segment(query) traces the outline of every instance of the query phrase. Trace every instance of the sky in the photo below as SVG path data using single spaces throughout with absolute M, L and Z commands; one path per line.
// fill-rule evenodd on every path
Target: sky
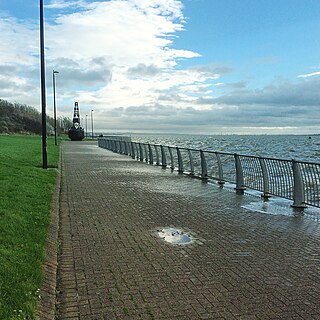
M 57 70 L 56 78 L 57 115 L 72 118 L 74 102 L 78 101 L 83 127 L 90 126 L 92 113 L 95 132 L 160 133 L 223 134 L 320 134 L 320 0 L 99 0 L 44 0 L 45 32 L 46 86 L 47 115 L 53 115 L 53 102 L 52 71 Z M 40 89 L 39 30 L 39 0 L 0 0 L 0 99 L 30 105 L 41 111 Z

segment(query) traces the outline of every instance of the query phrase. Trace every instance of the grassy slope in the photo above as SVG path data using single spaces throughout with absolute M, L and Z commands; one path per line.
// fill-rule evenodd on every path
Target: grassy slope
M 42 163 L 41 142 L 41 137 L 19 136 L 0 136 L 0 319 L 33 319 L 38 293 L 42 279 L 41 268 L 44 258 L 44 252 L 49 221 L 49 212 L 56 175 L 56 169 L 45 170 L 41 168 Z M 59 154 L 59 147 L 54 146 L 53 139 L 48 139 L 48 160 L 51 167 L 57 166 Z

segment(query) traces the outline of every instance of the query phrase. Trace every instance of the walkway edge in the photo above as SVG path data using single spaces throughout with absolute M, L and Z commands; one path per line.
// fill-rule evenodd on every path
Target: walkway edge
M 58 263 L 57 259 L 58 255 L 58 243 L 59 221 L 59 209 L 61 186 L 61 144 L 60 146 L 60 153 L 57 177 L 52 200 L 50 212 L 50 221 L 48 231 L 46 249 L 46 257 L 43 266 L 43 280 L 40 292 L 40 298 L 38 302 L 36 313 L 36 319 L 43 320 L 55 320 L 56 298 L 57 276 L 57 271 Z

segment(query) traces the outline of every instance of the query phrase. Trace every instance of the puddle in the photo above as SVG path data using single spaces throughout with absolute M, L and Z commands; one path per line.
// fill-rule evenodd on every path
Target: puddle
M 162 229 L 157 231 L 159 237 L 163 239 L 165 241 L 172 244 L 188 244 L 192 243 L 193 240 L 191 236 L 185 233 L 180 229 L 172 228 L 164 228 Z
M 292 217 L 298 217 L 302 219 L 311 220 L 320 223 L 320 208 L 310 207 L 305 208 L 303 211 L 298 211 L 293 209 L 290 205 L 292 202 L 288 200 L 282 199 L 273 200 L 266 202 L 260 201 L 256 202 L 252 202 L 248 204 L 241 206 L 245 209 L 261 213 L 275 215 L 282 215 Z

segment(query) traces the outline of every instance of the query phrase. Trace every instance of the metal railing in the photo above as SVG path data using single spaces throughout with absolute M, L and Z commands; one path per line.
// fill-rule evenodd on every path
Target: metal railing
M 199 178 L 216 180 L 218 184 L 222 187 L 225 182 L 235 184 L 237 193 L 242 194 L 247 188 L 260 191 L 263 198 L 267 200 L 272 195 L 288 199 L 293 201 L 292 207 L 303 209 L 308 205 L 320 207 L 320 163 L 316 163 L 243 155 L 194 149 L 190 148 L 184 148 L 120 140 L 116 140 L 112 138 L 98 138 L 98 146 L 118 153 L 130 156 L 135 159 L 167 168 Z

